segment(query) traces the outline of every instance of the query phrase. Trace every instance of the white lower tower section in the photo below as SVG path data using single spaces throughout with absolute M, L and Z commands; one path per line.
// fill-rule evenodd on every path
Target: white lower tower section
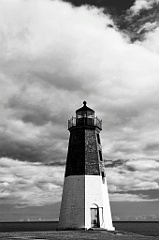
M 92 227 L 104 228 L 105 229 L 111 231 L 115 230 L 112 224 L 112 221 L 110 208 L 108 192 L 106 178 L 102 179 L 102 176 L 96 175 L 82 175 L 76 176 L 68 176 L 65 178 L 63 194 L 58 229 L 88 229 Z
M 85 175 L 78 175 L 80 176 L 72 175 L 74 176 L 69 176 L 65 177 L 62 200 L 60 214 L 58 229 L 76 229 L 80 228 L 84 229 L 85 227 L 85 179 Z
M 112 224 L 112 220 L 110 208 L 110 207 L 107 184 L 106 178 L 102 179 L 102 176 L 94 175 L 85 175 L 85 228 L 88 229 L 92 227 L 93 223 L 93 212 L 96 213 L 97 217 L 98 225 L 99 228 L 103 228 L 110 231 L 114 231 L 115 229 Z

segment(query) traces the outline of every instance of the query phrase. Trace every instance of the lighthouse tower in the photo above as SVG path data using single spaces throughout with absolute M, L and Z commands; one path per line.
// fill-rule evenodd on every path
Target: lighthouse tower
M 112 231 L 114 230 L 112 223 L 108 192 L 106 176 L 102 154 L 102 149 L 100 137 L 100 132 L 102 129 L 102 121 L 97 118 L 94 111 L 86 106 L 86 101 L 83 102 L 84 106 L 76 111 L 76 117 L 72 117 L 68 122 L 68 130 L 70 131 L 70 135 L 67 158 L 65 176 L 62 200 L 60 214 L 58 229 L 78 229 L 101 228 Z

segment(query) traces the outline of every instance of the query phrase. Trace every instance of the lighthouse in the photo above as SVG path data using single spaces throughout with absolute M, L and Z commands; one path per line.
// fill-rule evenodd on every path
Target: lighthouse
M 58 227 L 59 230 L 66 229 L 81 229 L 100 228 L 112 231 L 114 230 L 112 223 L 111 213 L 109 199 L 106 175 L 102 153 L 102 148 L 100 136 L 100 132 L 102 129 L 102 121 L 95 116 L 95 112 L 87 106 L 87 102 L 85 100 L 82 107 L 76 111 L 76 117 L 72 117 L 68 122 L 68 129 L 70 134 L 67 157 L 65 175 L 59 222 Z

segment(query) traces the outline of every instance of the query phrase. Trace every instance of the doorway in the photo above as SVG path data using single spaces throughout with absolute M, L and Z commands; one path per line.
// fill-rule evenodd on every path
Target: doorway
M 91 227 L 94 228 L 99 228 L 100 227 L 99 214 L 99 208 L 91 208 Z

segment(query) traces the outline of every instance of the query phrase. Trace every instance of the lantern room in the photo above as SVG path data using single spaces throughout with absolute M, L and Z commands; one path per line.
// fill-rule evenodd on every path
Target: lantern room
M 95 114 L 94 110 L 93 110 L 86 105 L 87 103 L 85 100 L 83 103 L 83 107 L 79 108 L 81 109 L 76 110 L 76 117 L 72 117 L 68 122 L 68 129 L 71 130 L 73 126 L 74 127 L 80 127 L 78 126 L 89 127 L 87 126 L 92 127 L 90 126 L 94 127 L 98 127 L 101 131 L 102 127 L 102 121 L 98 119 L 95 115 Z
M 94 114 L 95 116 L 94 111 L 95 110 L 93 110 L 85 105 L 88 103 L 85 101 L 83 102 L 84 106 L 83 107 L 77 110 L 76 111 L 76 119 L 83 118 L 94 118 Z

